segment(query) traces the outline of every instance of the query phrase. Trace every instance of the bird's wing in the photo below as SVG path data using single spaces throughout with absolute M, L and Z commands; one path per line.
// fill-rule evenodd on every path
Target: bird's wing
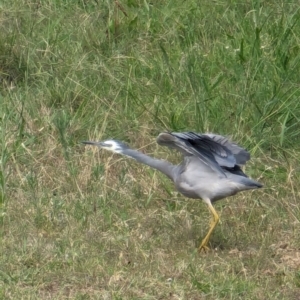
M 198 157 L 200 161 L 218 173 L 224 174 L 224 172 L 219 164 L 218 164 L 210 150 L 209 147 L 204 147 L 200 148 L 195 145 L 195 141 L 199 142 L 199 135 L 192 133 L 161 133 L 157 138 L 157 143 L 163 146 L 165 146 L 179 150 L 184 156 L 193 156 Z M 203 140 L 202 135 L 200 140 Z
M 236 162 L 236 164 L 240 165 L 244 165 L 250 159 L 250 155 L 248 151 L 236 144 L 228 140 L 229 139 L 225 137 L 220 135 L 212 134 L 204 134 L 209 137 L 219 144 L 226 148 L 234 155 Z
M 245 163 L 250 157 L 247 151 L 237 145 L 232 143 L 226 138 L 222 136 L 211 134 L 201 134 L 190 132 L 184 132 L 182 133 L 162 133 L 158 136 L 157 141 L 160 145 L 162 145 L 177 149 L 185 155 L 192 155 L 198 157 L 201 161 L 215 170 L 224 174 L 222 167 L 227 168 L 234 168 L 236 165 Z

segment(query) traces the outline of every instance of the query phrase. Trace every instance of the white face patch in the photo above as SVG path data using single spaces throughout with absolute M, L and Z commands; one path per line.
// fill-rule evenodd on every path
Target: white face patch
M 120 153 L 122 152 L 122 147 L 117 141 L 113 140 L 107 140 L 103 142 L 102 141 L 103 146 L 105 149 L 113 152 Z

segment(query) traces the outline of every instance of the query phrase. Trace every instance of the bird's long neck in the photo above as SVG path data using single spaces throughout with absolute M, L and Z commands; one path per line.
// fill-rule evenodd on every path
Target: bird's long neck
M 175 166 L 168 162 L 164 160 L 161 160 L 153 158 L 138 151 L 129 148 L 124 151 L 121 153 L 132 158 L 141 163 L 149 166 L 161 172 L 167 176 L 172 180 L 174 180 L 174 172 L 177 166 Z

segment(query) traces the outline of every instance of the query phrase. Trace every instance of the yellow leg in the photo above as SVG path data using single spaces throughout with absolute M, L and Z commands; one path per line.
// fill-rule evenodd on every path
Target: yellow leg
M 205 251 L 209 250 L 209 247 L 207 245 L 209 241 L 211 235 L 216 225 L 218 224 L 219 220 L 219 216 L 214 208 L 210 202 L 210 201 L 206 204 L 208 204 L 208 207 L 213 216 L 212 222 L 211 223 L 210 228 L 207 234 L 203 240 L 202 241 L 200 245 L 198 250 L 201 251 Z

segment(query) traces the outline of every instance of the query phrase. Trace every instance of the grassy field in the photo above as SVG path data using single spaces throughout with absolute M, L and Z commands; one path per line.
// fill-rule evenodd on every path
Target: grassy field
M 0 299 L 206 299 L 281 300 L 300 299 L 300 87 L 300 14 L 298 1 L 201 1 L 164 0 L 158 1 L 136 0 L 103 1 L 81 0 L 10 1 L 2 0 L 0 6 L 0 222 L 1 244 L 0 267 Z M 165 130 L 180 131 L 213 132 L 230 136 L 250 151 L 253 158 L 246 168 L 247 174 L 264 184 L 264 189 L 239 194 L 216 203 L 215 207 L 221 216 L 221 222 L 214 232 L 210 242 L 211 252 L 198 254 L 197 248 L 208 229 L 210 215 L 206 206 L 199 200 L 190 200 L 175 192 L 172 183 L 161 174 L 126 158 L 79 144 L 83 140 L 119 139 L 148 154 L 175 162 L 180 162 L 180 155 L 157 145 L 155 139 L 158 133 Z

